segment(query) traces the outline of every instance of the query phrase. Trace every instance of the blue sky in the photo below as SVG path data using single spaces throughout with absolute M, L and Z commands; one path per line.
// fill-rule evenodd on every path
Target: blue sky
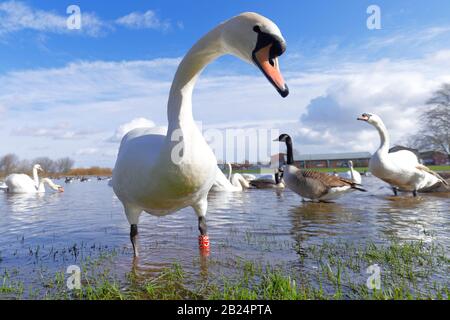
M 450 65 L 450 1 L 285 1 L 281 3 L 272 1 L 52 1 L 0 1 L 0 154 L 14 152 L 24 159 L 45 155 L 56 157 L 69 156 L 75 158 L 78 165 L 113 165 L 121 133 L 137 124 L 166 126 L 165 106 L 171 80 L 179 60 L 198 38 L 220 22 L 243 11 L 255 11 L 271 19 L 278 25 L 287 41 L 289 49 L 279 62 L 291 89 L 291 95 L 286 99 L 280 99 L 255 68 L 232 57 L 223 57 L 206 69 L 198 84 L 194 97 L 194 115 L 204 126 L 256 128 L 274 127 L 292 134 L 302 152 L 373 151 L 378 143 L 376 133 L 353 120 L 361 112 L 374 112 L 384 116 L 395 141 L 403 142 L 416 127 L 417 116 L 427 98 L 443 81 L 450 81 L 446 71 Z M 74 3 L 81 8 L 83 23 L 82 31 L 70 31 L 65 28 L 66 8 Z M 366 26 L 366 8 L 373 3 L 381 8 L 381 30 L 369 30 Z

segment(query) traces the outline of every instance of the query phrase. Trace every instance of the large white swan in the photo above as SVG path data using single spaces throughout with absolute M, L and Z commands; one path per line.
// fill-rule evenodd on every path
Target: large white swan
M 369 171 L 375 176 L 391 185 L 396 196 L 398 190 L 412 192 L 415 197 L 418 191 L 431 191 L 448 184 L 444 179 L 424 165 L 420 164 L 416 155 L 412 152 L 408 150 L 399 150 L 392 153 L 389 149 L 390 139 L 388 131 L 380 117 L 374 114 L 365 113 L 356 119 L 369 123 L 374 126 L 379 133 L 381 142 L 379 148 L 372 156 L 369 162 Z
M 205 217 L 207 210 L 207 195 L 217 176 L 217 160 L 195 123 L 192 114 L 192 91 L 199 75 L 205 66 L 220 56 L 230 54 L 257 66 L 282 96 L 287 96 L 289 91 L 279 70 L 277 57 L 285 51 L 285 42 L 278 27 L 270 20 L 255 13 L 243 13 L 222 23 L 204 36 L 194 45 L 180 63 L 172 84 L 167 108 L 168 120 L 168 128 L 167 135 L 155 135 L 144 128 L 132 130 L 122 140 L 113 174 L 113 185 L 114 191 L 123 204 L 126 216 L 130 224 L 130 236 L 135 256 L 138 256 L 137 240 L 139 217 L 143 211 L 155 215 L 166 215 L 188 206 L 192 207 L 197 215 L 200 234 L 199 240 L 200 248 L 208 250 L 209 242 Z
M 232 167 L 230 163 L 227 163 L 228 169 L 228 177 L 226 177 L 221 170 L 217 167 L 217 173 L 216 178 L 212 187 L 211 191 L 219 192 L 223 191 L 228 192 L 242 191 L 249 188 L 250 186 L 249 182 L 239 173 L 232 174 Z
M 44 193 L 46 184 L 51 188 L 56 191 L 63 192 L 64 190 L 62 187 L 52 182 L 50 179 L 46 178 L 39 180 L 38 171 L 43 171 L 39 164 L 35 164 L 33 167 L 33 179 L 25 174 L 12 174 L 6 177 L 4 185 L 7 187 L 3 188 L 6 192 L 11 193 Z

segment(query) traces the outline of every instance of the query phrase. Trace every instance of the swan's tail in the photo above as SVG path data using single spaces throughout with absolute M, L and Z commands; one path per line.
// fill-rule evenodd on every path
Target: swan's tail
M 447 181 L 441 176 L 436 172 L 428 168 L 428 167 L 421 164 L 420 164 L 416 166 L 417 169 L 422 170 L 433 175 L 439 179 L 443 184 L 447 186 L 449 185 Z

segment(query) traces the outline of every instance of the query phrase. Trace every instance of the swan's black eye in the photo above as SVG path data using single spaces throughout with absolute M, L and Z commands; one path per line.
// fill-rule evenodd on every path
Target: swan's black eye
M 270 49 L 270 56 L 271 58 L 275 58 L 282 55 L 286 49 L 286 45 L 275 39 L 274 40 L 272 47 Z
M 261 31 L 260 27 L 256 25 L 256 26 L 253 27 L 253 30 L 258 33 L 262 32 Z

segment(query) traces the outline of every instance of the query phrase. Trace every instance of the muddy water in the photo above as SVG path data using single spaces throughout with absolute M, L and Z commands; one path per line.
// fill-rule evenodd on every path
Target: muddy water
M 327 242 L 344 242 L 359 243 L 367 241 L 382 243 L 390 240 L 420 240 L 439 243 L 449 252 L 450 246 L 450 199 L 448 194 L 420 195 L 417 199 L 408 194 L 396 198 L 391 196 L 391 191 L 375 178 L 366 178 L 363 182 L 369 193 L 356 192 L 347 195 L 330 204 L 302 203 L 298 196 L 289 191 L 261 190 L 248 190 L 244 192 L 210 194 L 208 222 L 212 251 L 208 262 L 200 259 L 197 244 L 197 220 L 192 209 L 188 208 L 169 216 L 159 218 L 145 214 L 141 217 L 140 230 L 141 258 L 135 267 L 141 277 L 148 277 L 175 262 L 179 262 L 190 275 L 201 276 L 233 273 L 233 261 L 249 259 L 264 263 L 273 263 L 295 267 L 298 260 L 298 249 Z M 131 246 L 129 240 L 129 226 L 123 213 L 121 204 L 105 181 L 91 181 L 86 183 L 75 182 L 65 186 L 66 193 L 49 193 L 42 195 L 14 195 L 0 194 L 0 271 L 17 269 L 25 283 L 39 286 L 43 284 L 38 270 L 59 271 L 87 256 L 95 257 L 109 250 L 115 250 L 118 254 L 114 260 L 114 271 L 122 277 L 133 268 Z

